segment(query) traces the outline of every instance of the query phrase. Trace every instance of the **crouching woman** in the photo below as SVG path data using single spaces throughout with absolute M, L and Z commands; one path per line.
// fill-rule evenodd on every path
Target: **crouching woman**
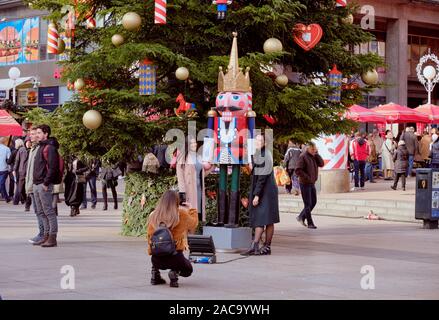
M 198 224 L 198 214 L 196 209 L 190 208 L 190 203 L 185 203 L 179 207 L 179 196 L 177 192 L 173 191 L 166 191 L 161 198 L 156 208 L 150 215 L 148 219 L 147 232 L 148 248 L 148 252 L 151 256 L 152 266 L 152 272 L 151 285 L 165 284 L 166 282 L 160 275 L 160 270 L 165 270 L 170 269 L 168 274 L 171 287 L 178 287 L 178 276 L 188 277 L 193 273 L 193 268 L 190 261 L 183 256 L 183 251 L 188 249 L 187 233 L 194 231 Z M 152 242 L 152 237 L 157 228 L 164 225 L 169 229 L 175 242 L 176 254 L 161 256 L 153 255 L 151 246 Z

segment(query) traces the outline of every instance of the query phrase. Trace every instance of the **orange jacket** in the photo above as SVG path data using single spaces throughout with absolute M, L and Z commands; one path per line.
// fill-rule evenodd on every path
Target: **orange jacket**
M 176 243 L 176 251 L 183 251 L 188 249 L 187 234 L 189 232 L 193 232 L 197 226 L 199 221 L 198 218 L 198 213 L 196 209 L 188 209 L 181 207 L 179 209 L 179 224 L 172 229 L 171 231 L 173 238 Z M 147 228 L 148 254 L 151 255 L 151 237 L 155 231 L 155 229 L 150 223 Z

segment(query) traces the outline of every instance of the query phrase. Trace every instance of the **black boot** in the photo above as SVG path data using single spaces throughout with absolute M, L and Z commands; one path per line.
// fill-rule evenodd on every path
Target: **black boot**
M 73 217 L 76 215 L 76 211 L 75 211 L 74 207 L 71 207 L 71 209 L 70 216 Z
M 166 284 L 166 281 L 161 277 L 159 269 L 157 269 L 153 266 L 151 270 L 151 285 L 157 285 Z
M 229 208 L 229 212 L 227 224 L 226 223 L 225 227 L 232 228 L 237 228 L 238 226 L 239 217 L 240 209 L 240 195 L 239 191 L 232 191 L 230 194 Z
M 227 192 L 224 190 L 219 190 L 218 199 L 218 204 L 217 202 L 218 208 L 218 218 L 216 226 L 220 227 L 224 226 L 225 220 L 226 222 L 227 212 L 227 203 L 228 205 L 227 198 Z
M 117 210 L 118 208 L 118 203 L 116 198 L 114 201 L 114 209 Z
M 170 270 L 172 271 L 169 271 L 168 275 L 170 279 L 170 287 L 179 287 L 178 281 L 178 277 L 179 273 L 176 271 Z
M 256 255 L 260 255 L 259 244 L 260 243 L 253 242 L 252 243 L 249 249 L 241 254 L 241 255 L 245 256 Z
M 269 244 L 265 243 L 263 247 L 260 250 L 260 255 L 271 255 L 271 244 Z

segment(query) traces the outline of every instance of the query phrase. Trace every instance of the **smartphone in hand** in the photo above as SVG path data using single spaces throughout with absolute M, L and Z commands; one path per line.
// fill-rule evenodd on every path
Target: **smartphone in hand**
M 179 205 L 184 205 L 184 204 L 186 201 L 186 194 L 184 192 L 180 192 L 179 195 Z

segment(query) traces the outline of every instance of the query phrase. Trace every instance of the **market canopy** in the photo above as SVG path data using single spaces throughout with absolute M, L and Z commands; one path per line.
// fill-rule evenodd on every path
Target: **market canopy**
M 0 90 L 8 90 L 12 89 L 14 85 L 14 81 L 10 79 L 0 79 Z M 22 85 L 22 84 L 31 83 L 32 80 L 33 82 L 34 77 L 21 77 L 16 80 L 15 85 L 16 87 Z
M 0 110 L 0 136 L 23 136 L 23 131 L 21 125 L 5 110 Z
M 439 122 L 439 106 L 438 106 L 431 104 L 424 104 L 414 109 L 417 110 L 417 111 L 427 115 L 429 118 L 431 123 L 432 122 Z
M 345 118 L 358 122 L 366 122 L 383 123 L 387 122 L 385 116 L 381 115 L 370 109 L 357 105 L 353 105 L 346 111 L 345 115 Z
M 382 115 L 386 118 L 386 123 L 405 123 L 409 122 L 422 123 L 429 123 L 430 121 L 429 117 L 425 114 L 410 108 L 391 102 L 390 103 L 373 108 L 372 110 Z

